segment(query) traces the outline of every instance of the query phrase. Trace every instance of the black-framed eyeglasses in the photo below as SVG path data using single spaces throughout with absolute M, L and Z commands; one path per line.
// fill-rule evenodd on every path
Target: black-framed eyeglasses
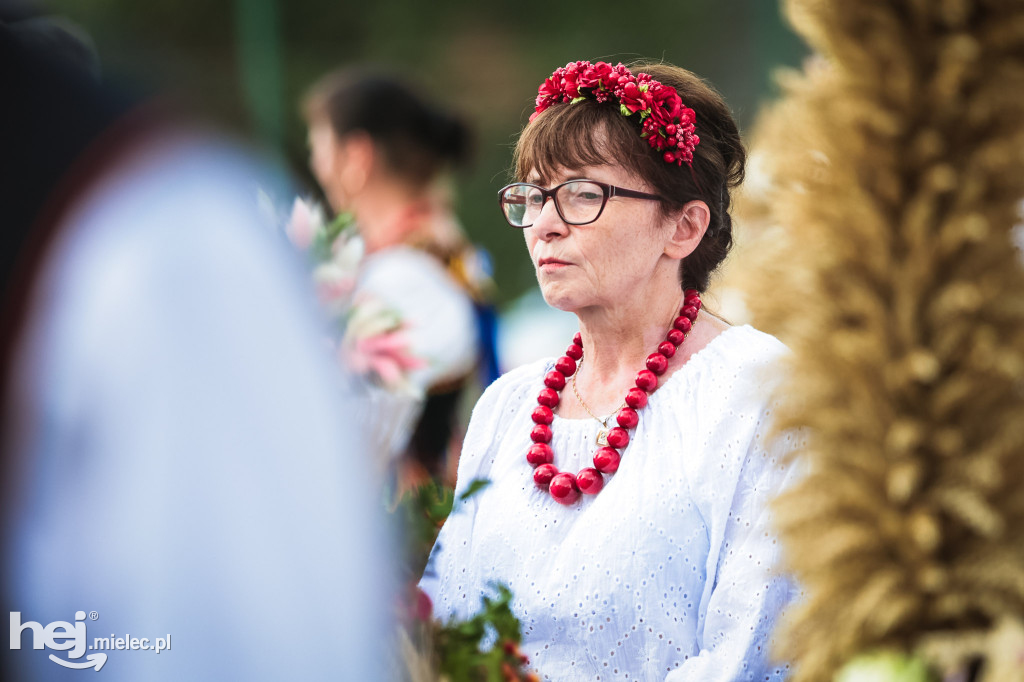
M 584 225 L 594 222 L 600 217 L 609 198 L 620 197 L 662 201 L 660 196 L 622 188 L 589 179 L 573 179 L 548 189 L 529 183 L 513 183 L 499 190 L 498 202 L 507 221 L 512 227 L 523 228 L 532 226 L 540 214 L 548 198 L 552 198 L 557 212 L 562 221 L 571 225 Z

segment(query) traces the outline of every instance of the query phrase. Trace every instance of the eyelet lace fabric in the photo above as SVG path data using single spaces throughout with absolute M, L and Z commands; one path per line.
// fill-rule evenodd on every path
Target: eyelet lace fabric
M 552 680 L 653 680 L 682 681 L 783 680 L 788 666 L 770 662 L 771 631 L 783 607 L 795 597 L 794 585 L 777 571 L 781 549 L 771 531 L 768 503 L 795 475 L 783 456 L 795 443 L 792 435 L 769 442 L 771 395 L 786 348 L 774 338 L 747 326 L 729 328 L 673 374 L 651 397 L 618 469 L 599 494 L 566 508 L 534 486 L 526 458 L 534 399 L 553 360 L 538 362 L 510 372 L 490 386 L 474 409 L 459 468 L 457 496 L 476 478 L 490 479 L 491 485 L 456 508 L 440 532 L 421 585 L 433 601 L 437 618 L 472 616 L 493 582 L 506 583 L 514 593 L 513 609 L 523 625 L 522 649 L 542 678 Z M 572 471 L 591 465 L 597 422 L 555 418 L 552 444 L 558 469 Z

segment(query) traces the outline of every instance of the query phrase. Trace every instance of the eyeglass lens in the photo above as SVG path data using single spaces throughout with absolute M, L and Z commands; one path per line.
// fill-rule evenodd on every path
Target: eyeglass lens
M 562 218 L 569 223 L 583 224 L 596 220 L 601 211 L 605 199 L 602 187 L 594 183 L 585 181 L 571 181 L 558 187 L 554 196 L 556 207 Z M 544 200 L 543 194 L 538 187 L 530 185 L 514 185 L 507 189 L 502 198 L 502 207 L 509 222 L 514 226 L 523 227 L 532 225 L 539 216 L 543 208 Z

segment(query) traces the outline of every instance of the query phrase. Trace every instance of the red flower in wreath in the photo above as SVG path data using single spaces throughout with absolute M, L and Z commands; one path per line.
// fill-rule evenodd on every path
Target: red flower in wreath
M 621 62 L 614 67 L 605 62 L 592 63 L 578 60 L 558 69 L 538 87 L 535 111 L 530 117 L 531 121 L 552 105 L 592 97 L 598 102 L 616 102 L 625 115 L 639 114 L 641 133 L 653 149 L 663 153 L 663 160 L 669 163 L 692 165 L 693 152 L 700 139 L 695 133 L 695 113 L 684 105 L 676 90 L 652 78 L 649 74 L 640 73 L 635 76 Z

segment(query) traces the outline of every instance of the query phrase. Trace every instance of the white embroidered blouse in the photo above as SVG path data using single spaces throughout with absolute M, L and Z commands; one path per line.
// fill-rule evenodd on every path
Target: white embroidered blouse
M 767 443 L 771 414 L 770 395 L 785 348 L 777 339 L 747 326 L 729 328 L 680 368 L 650 397 L 618 469 L 599 494 L 566 508 L 534 486 L 526 457 L 536 397 L 554 361 L 541 361 L 509 372 L 488 388 L 474 409 L 459 466 L 457 496 L 477 477 L 493 483 L 457 508 L 442 528 L 421 585 L 432 599 L 437 617 L 467 617 L 477 611 L 492 582 L 506 583 L 514 593 L 513 609 L 523 624 L 523 651 L 544 680 L 778 681 L 785 678 L 788 666 L 770 662 L 771 631 L 782 608 L 792 597 L 792 583 L 776 572 L 779 552 L 766 504 L 793 474 L 782 458 L 793 436 Z M 574 472 L 591 465 L 597 421 L 556 418 L 552 425 L 556 467 Z

